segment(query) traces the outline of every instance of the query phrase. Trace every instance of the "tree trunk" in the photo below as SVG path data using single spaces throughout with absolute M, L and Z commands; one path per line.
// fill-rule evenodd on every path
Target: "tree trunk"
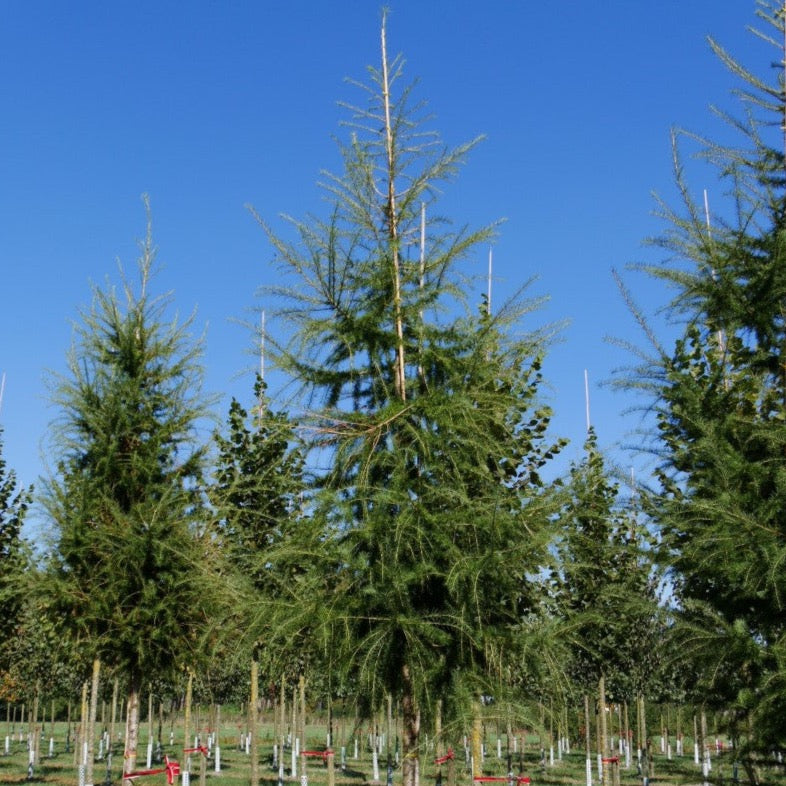
M 137 672 L 132 671 L 129 677 L 129 681 L 126 716 L 125 748 L 123 774 L 133 772 L 136 768 L 136 762 L 139 737 L 139 704 L 141 685 L 141 678 Z M 125 778 L 123 786 L 131 786 L 134 782 Z
M 298 722 L 299 720 L 299 736 L 301 748 L 301 752 L 307 750 L 306 729 L 306 717 L 305 694 L 305 675 L 300 673 L 298 683 L 300 708 Z
M 33 761 L 37 767 L 40 763 L 40 736 L 38 726 L 38 715 L 40 696 L 40 683 L 37 682 L 34 698 L 32 715 L 31 732 L 29 737 L 33 752 Z
M 478 698 L 473 703 L 473 722 L 471 739 L 472 773 L 473 778 L 482 776 L 483 772 L 482 767 L 482 733 L 481 704 Z
M 434 735 L 435 749 L 436 758 L 443 757 L 444 751 L 442 728 L 442 700 L 437 698 L 435 710 L 435 731 Z
M 95 740 L 95 730 L 98 701 L 98 695 L 100 671 L 100 660 L 96 657 L 93 662 L 89 713 L 87 721 L 86 736 L 87 747 L 85 781 L 87 786 L 93 786 L 94 782 Z
M 82 683 L 82 689 L 80 705 L 80 717 L 77 736 L 77 740 L 75 744 L 74 759 L 75 765 L 80 766 L 85 765 L 84 756 L 84 746 L 86 738 L 86 728 L 87 724 L 88 704 L 87 700 L 88 682 Z
M 399 250 L 399 235 L 395 183 L 396 165 L 393 129 L 391 121 L 388 67 L 386 44 L 385 19 L 384 14 L 381 32 L 382 67 L 382 82 L 385 122 L 387 161 L 388 166 L 387 177 L 388 189 L 386 207 L 391 252 L 394 293 L 394 317 L 397 339 L 395 385 L 400 401 L 406 401 L 407 396 L 406 389 L 405 362 L 401 285 L 401 268 Z
M 279 755 L 283 760 L 284 752 L 284 745 L 286 734 L 286 729 L 287 725 L 286 718 L 286 695 L 285 676 L 282 672 L 279 695 L 280 715 L 280 735 L 278 739 L 280 747 L 279 751 Z
M 189 668 L 186 691 L 184 713 L 184 727 L 183 754 L 181 771 L 190 773 L 190 755 L 184 751 L 192 746 L 190 742 L 191 727 L 191 711 L 193 688 L 193 673 Z
M 108 748 L 108 751 L 111 755 L 115 740 L 115 726 L 117 717 L 118 685 L 118 679 L 114 678 L 113 687 L 110 721 L 110 728 Z
M 257 727 L 258 683 L 258 677 L 259 663 L 255 657 L 251 664 L 250 693 L 248 712 L 248 720 L 250 739 L 250 780 L 251 786 L 256 786 L 259 782 L 258 752 Z
M 419 786 L 419 756 L 418 752 L 420 723 L 420 715 L 415 696 L 409 666 L 405 664 L 402 668 L 402 694 L 401 703 L 403 727 L 402 732 L 403 751 L 402 772 L 403 786 Z
M 584 714 L 585 736 L 586 757 L 587 761 L 591 760 L 591 724 L 589 706 L 589 698 L 586 693 L 584 696 Z

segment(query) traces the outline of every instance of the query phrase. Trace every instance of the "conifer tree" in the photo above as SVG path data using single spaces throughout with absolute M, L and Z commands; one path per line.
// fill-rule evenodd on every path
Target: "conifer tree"
M 670 263 L 646 269 L 675 287 L 672 313 L 684 324 L 684 331 L 672 350 L 659 346 L 657 357 L 630 382 L 651 391 L 656 401 L 661 493 L 652 500 L 651 512 L 659 524 L 673 560 L 675 588 L 684 612 L 679 630 L 683 654 L 694 654 L 705 675 L 701 700 L 723 706 L 732 731 L 751 752 L 782 744 L 786 733 L 783 687 L 786 683 L 786 629 L 784 625 L 786 535 L 783 512 L 786 501 L 786 417 L 786 161 L 784 157 L 786 97 L 783 69 L 786 10 L 781 4 L 760 4 L 757 14 L 767 27 L 756 33 L 763 44 L 777 48 L 777 64 L 773 80 L 757 77 L 711 40 L 715 53 L 743 84 L 737 92 L 743 104 L 741 117 L 722 114 L 738 137 L 734 145 L 723 145 L 701 137 L 702 152 L 728 186 L 728 199 L 712 198 L 713 213 L 705 212 L 702 200 L 694 199 L 675 151 L 677 183 L 683 198 L 682 209 L 663 208 L 669 226 L 659 243 L 670 253 Z
M 208 552 L 200 491 L 204 451 L 197 434 L 197 421 L 208 413 L 201 388 L 200 344 L 190 336 L 191 322 L 167 318 L 171 298 L 151 294 L 155 252 L 149 228 L 141 249 L 137 285 L 125 279 L 119 292 L 113 287 L 93 287 L 93 306 L 83 312 L 68 361 L 68 372 L 56 381 L 55 403 L 61 408 L 53 447 L 56 471 L 46 490 L 46 504 L 55 535 L 52 605 L 72 635 L 127 679 L 128 709 L 125 772 L 134 769 L 137 748 L 140 692 L 144 682 L 172 675 L 179 667 L 195 665 L 204 630 L 213 617 L 210 609 L 224 583 L 213 582 L 210 571 L 218 556 Z
M 377 709 L 388 693 L 400 701 L 403 723 L 403 776 L 406 786 L 417 784 L 421 726 L 440 699 L 448 720 L 460 696 L 479 697 L 503 663 L 516 661 L 530 625 L 540 612 L 543 587 L 537 576 L 548 555 L 552 506 L 541 471 L 562 444 L 547 437 L 551 411 L 539 400 L 544 334 L 523 331 L 522 321 L 534 304 L 517 295 L 492 315 L 485 301 L 476 314 L 467 305 L 460 264 L 491 238 L 492 228 L 472 232 L 443 230 L 443 220 L 423 220 L 424 203 L 432 213 L 439 184 L 453 175 L 472 145 L 446 150 L 435 135 L 423 130 L 420 107 L 412 108 L 410 88 L 401 88 L 402 60 L 388 60 L 383 22 L 381 68 L 371 70 L 367 106 L 349 107 L 351 139 L 342 149 L 344 172 L 326 179 L 333 210 L 328 220 L 293 221 L 299 240 L 287 243 L 265 226 L 284 272 L 295 282 L 274 291 L 285 300 L 279 316 L 294 338 L 277 346 L 277 362 L 301 383 L 308 405 L 301 421 L 327 466 L 309 501 L 309 518 L 316 526 L 298 536 L 314 545 L 312 560 L 286 606 L 285 627 L 310 626 L 342 663 L 349 678 Z

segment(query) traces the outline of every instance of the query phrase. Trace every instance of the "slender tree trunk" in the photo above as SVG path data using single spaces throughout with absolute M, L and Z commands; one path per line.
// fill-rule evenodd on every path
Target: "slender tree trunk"
M 393 272 L 394 300 L 394 315 L 397 341 L 396 362 L 396 388 L 400 399 L 406 402 L 406 386 L 404 340 L 401 287 L 401 270 L 399 250 L 398 221 L 395 186 L 396 163 L 394 150 L 393 129 L 391 121 L 389 82 L 386 42 L 385 19 L 383 15 L 381 34 L 383 98 L 384 104 L 387 159 L 388 168 L 387 175 L 387 183 L 388 189 L 386 206 Z
M 296 739 L 299 739 L 298 713 L 297 709 L 298 705 L 297 694 L 297 686 L 293 685 L 292 694 L 291 721 L 291 727 L 290 732 L 292 749 L 294 750 L 296 743 Z
M 605 679 L 602 674 L 598 684 L 599 706 L 599 715 L 598 734 L 599 750 L 602 761 L 603 786 L 610 786 L 611 782 L 611 768 L 609 764 L 602 760 L 609 758 L 607 721 L 606 710 Z
M 285 677 L 282 672 L 279 696 L 280 714 L 280 735 L 279 739 L 280 747 L 279 755 L 282 759 L 284 755 L 284 745 L 286 733 L 286 696 Z
M 630 736 L 628 706 L 627 701 L 625 701 L 623 705 L 623 713 L 624 735 L 625 744 L 624 751 L 626 762 L 626 766 L 630 759 L 630 753 L 629 751 L 631 734 Z
M 117 678 L 114 678 L 113 687 L 111 711 L 109 746 L 109 751 L 111 754 L 115 740 L 115 728 L 117 716 L 117 707 L 119 687 Z
M 280 714 L 278 697 L 273 690 L 272 708 L 273 722 L 273 740 L 275 745 L 277 745 L 280 738 Z
M 392 764 L 391 755 L 391 736 L 393 724 L 392 721 L 392 696 L 389 692 L 386 697 L 387 712 L 386 713 L 386 763 L 389 768 Z
M 85 776 L 85 781 L 88 786 L 93 786 L 94 782 L 95 738 L 95 730 L 98 700 L 98 696 L 100 672 L 100 660 L 96 657 L 93 661 L 90 701 L 86 733 L 87 751 L 87 756 Z
M 473 700 L 473 720 L 471 736 L 472 778 L 479 777 L 483 774 L 482 761 L 482 747 L 483 743 L 482 734 L 481 702 L 479 697 Z
M 30 742 L 33 752 L 33 760 L 36 767 L 40 764 L 40 737 L 38 721 L 38 717 L 40 698 L 40 682 L 37 682 L 36 685 L 33 708 Z M 46 714 L 42 709 L 42 715 Z
M 402 746 L 403 750 L 402 771 L 403 786 L 419 786 L 419 757 L 418 750 L 420 726 L 420 714 L 414 694 L 414 688 L 409 667 L 406 663 L 402 668 L 402 695 L 401 702 L 403 726 L 402 731 Z
M 123 773 L 133 772 L 136 768 L 136 764 L 139 736 L 139 709 L 141 685 L 141 677 L 136 671 L 132 671 L 129 677 L 129 682 L 126 715 L 125 751 Z M 124 786 L 131 786 L 133 781 L 125 779 Z
M 159 699 L 158 708 L 158 716 L 157 731 L 156 740 L 159 746 L 163 747 L 163 724 L 164 708 L 163 701 Z
M 86 738 L 86 733 L 88 709 L 87 693 L 88 691 L 88 682 L 82 683 L 82 689 L 80 705 L 80 717 L 78 729 L 78 737 L 75 745 L 74 758 L 74 763 L 78 766 L 84 765 L 84 745 Z
M 250 780 L 251 786 L 256 786 L 259 782 L 257 727 L 258 683 L 258 671 L 259 665 L 257 659 L 253 658 L 251 665 L 251 672 L 250 695 L 248 711 L 248 715 L 249 733 L 251 738 L 250 745 Z
M 300 731 L 301 751 L 305 751 L 307 748 L 306 735 L 306 721 L 305 698 L 305 677 L 302 673 L 299 677 L 299 694 L 300 708 L 299 717 Z
M 437 758 L 443 756 L 444 750 L 442 728 L 442 700 L 437 698 L 435 713 L 435 753 Z
M 183 765 L 182 769 L 190 774 L 190 754 L 185 753 L 185 749 L 192 747 L 190 743 L 191 727 L 191 717 L 193 686 L 193 672 L 189 669 L 186 689 L 184 713 L 183 750 Z
M 148 734 L 148 745 L 152 744 L 154 736 L 154 711 L 153 690 L 152 683 L 148 683 L 148 712 L 147 716 Z
M 584 710 L 585 732 L 586 756 L 587 761 L 591 761 L 591 724 L 589 706 L 589 697 L 586 693 L 584 696 Z

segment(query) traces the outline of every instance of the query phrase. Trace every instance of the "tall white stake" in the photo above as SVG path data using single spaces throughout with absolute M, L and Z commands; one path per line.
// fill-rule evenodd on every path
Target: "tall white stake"
M 419 264 L 419 288 L 421 296 L 423 292 L 425 284 L 425 251 L 426 229 L 426 204 L 422 201 L 421 206 L 420 241 L 419 248 L 420 253 Z M 418 364 L 418 375 L 422 383 L 425 382 L 425 374 L 423 365 L 420 361 Z M 424 312 L 422 307 L 419 312 L 421 337 L 424 323 Z M 422 357 L 422 338 L 419 348 L 419 357 Z
M 586 369 L 584 371 L 585 401 L 586 421 L 587 431 L 589 432 L 591 427 L 590 412 L 589 385 L 588 384 L 588 373 Z
M 492 269 L 493 249 L 489 248 L 488 267 L 487 297 L 487 314 L 490 315 L 491 313 L 492 289 Z
M 705 219 L 707 230 L 708 241 L 712 242 L 712 232 L 709 208 L 708 199 L 708 193 L 706 188 L 703 192 L 705 215 Z M 724 331 L 719 328 L 716 334 L 718 345 L 718 352 L 722 361 L 726 346 L 726 339 Z M 716 279 L 716 273 L 713 267 L 712 272 L 713 281 Z M 728 388 L 728 382 L 724 375 L 724 387 Z
M 260 331 L 260 367 L 259 372 L 260 378 L 260 382 L 264 383 L 265 369 L 265 313 L 263 310 L 261 314 Z M 258 403 L 258 414 L 260 421 L 260 428 L 265 414 L 264 410 L 265 394 L 264 390 L 260 387 Z
M 426 205 L 424 201 L 421 205 L 420 245 L 420 276 L 419 285 L 422 292 L 423 291 L 425 278 L 425 249 L 426 227 Z
M 265 371 L 265 313 L 263 310 L 261 314 L 260 335 L 260 378 L 264 381 Z

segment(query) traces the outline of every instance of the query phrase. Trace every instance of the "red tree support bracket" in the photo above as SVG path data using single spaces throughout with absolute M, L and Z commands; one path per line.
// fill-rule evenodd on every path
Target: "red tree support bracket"
M 323 751 L 302 751 L 300 755 L 306 757 L 322 758 L 325 764 L 327 763 L 329 755 L 333 757 L 334 753 L 331 749 L 327 749 Z
M 167 782 L 168 786 L 173 786 L 175 777 L 180 774 L 180 766 L 178 762 L 174 761 L 170 761 L 168 757 L 165 757 L 165 767 L 157 769 L 143 770 L 127 773 L 123 775 L 123 780 L 132 780 L 141 777 L 166 773 Z
M 452 748 L 449 748 L 447 754 L 440 757 L 434 759 L 434 763 L 437 765 L 441 765 L 445 763 L 450 760 L 452 760 L 456 757 Z

